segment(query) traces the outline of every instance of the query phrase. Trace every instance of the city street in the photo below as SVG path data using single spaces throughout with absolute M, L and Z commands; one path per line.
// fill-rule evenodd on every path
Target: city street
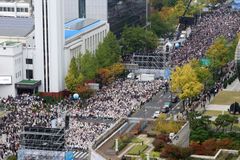
M 163 106 L 165 101 L 166 102 L 170 102 L 171 100 L 171 96 L 170 92 L 168 92 L 164 94 L 162 90 L 161 92 L 160 92 L 156 95 L 148 102 L 143 105 L 140 110 L 139 110 L 133 114 L 132 115 L 131 117 L 140 118 L 152 118 L 153 115 L 155 111 L 159 111 Z M 180 102 L 176 102 L 178 103 L 173 103 L 169 113 L 176 114 L 180 111 L 179 106 L 180 106 Z

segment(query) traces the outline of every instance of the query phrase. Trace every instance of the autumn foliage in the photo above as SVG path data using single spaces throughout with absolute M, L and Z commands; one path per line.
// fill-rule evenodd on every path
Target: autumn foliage
M 100 68 L 98 71 L 98 76 L 100 79 L 101 83 L 105 85 L 108 84 L 112 83 L 116 78 L 122 74 L 123 74 L 123 73 L 125 69 L 124 65 L 120 63 L 115 63 L 117 64 L 113 64 L 112 66 L 104 68 Z
M 88 85 L 78 85 L 76 88 L 77 94 L 78 92 L 81 97 L 81 98 L 85 98 L 83 99 L 88 98 L 93 94 L 93 92 L 89 87 Z
M 165 145 L 171 141 L 168 136 L 167 134 L 159 134 L 161 135 L 157 135 L 153 142 L 154 150 L 157 151 L 161 151 L 161 150 Z
M 189 148 L 183 148 L 173 145 L 166 145 L 162 151 L 161 153 L 161 157 L 164 158 L 171 160 L 182 160 L 186 159 L 192 154 L 192 150 Z
M 196 142 L 192 142 L 190 145 L 190 146 L 193 150 L 194 154 L 201 155 L 208 155 L 212 156 L 216 154 L 216 152 L 220 149 L 230 149 L 232 147 L 233 143 L 233 141 L 229 139 L 224 139 L 218 140 L 214 139 L 210 139 L 205 141 L 201 144 Z

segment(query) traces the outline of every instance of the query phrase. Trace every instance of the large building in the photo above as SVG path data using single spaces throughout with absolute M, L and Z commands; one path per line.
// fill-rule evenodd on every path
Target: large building
M 126 26 L 141 26 L 143 27 L 147 25 L 148 9 L 148 0 L 65 0 L 65 21 L 67 21 L 75 17 L 85 18 L 98 19 L 106 21 L 110 24 L 110 30 L 116 34 L 118 37 L 126 24 Z
M 31 3 L 26 1 L 27 2 L 23 1 L 13 1 L 15 2 L 11 1 L 4 0 L 0 2 L 0 16 L 15 17 L 28 17 L 32 16 L 33 7 L 32 7 Z
M 86 17 L 88 18 L 99 19 L 107 21 L 110 25 L 110 30 L 116 34 L 117 36 L 120 35 L 121 31 L 123 30 L 124 26 L 142 26 L 142 27 L 147 25 L 148 1 L 149 0 L 96 0 L 83 0 L 81 1 L 85 1 L 86 11 Z
M 9 95 L 16 96 L 16 94 L 41 92 L 48 93 L 52 95 L 59 95 L 65 88 L 64 80 L 72 57 L 84 52 L 88 50 L 94 53 L 99 43 L 103 41 L 109 30 L 109 24 L 105 21 L 92 19 L 80 18 L 74 19 L 68 22 L 64 22 L 63 8 L 64 4 L 64 0 L 37 0 L 35 3 L 35 11 L 34 17 L 23 18 L 21 17 L 0 17 L 0 21 L 5 23 L 0 23 L 0 91 L 0 97 L 5 97 Z

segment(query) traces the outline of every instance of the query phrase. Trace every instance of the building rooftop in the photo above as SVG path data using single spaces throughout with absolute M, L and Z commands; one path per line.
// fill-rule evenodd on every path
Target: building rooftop
M 73 37 L 85 32 L 87 32 L 106 23 L 106 22 L 101 20 L 87 19 L 77 18 L 79 19 L 75 19 L 66 23 L 65 24 L 65 40 Z
M 0 36 L 17 37 L 25 37 L 34 30 L 34 19 L 32 18 L 24 18 L 6 17 L 0 17 L 0 22 L 3 22 L 1 23 L 0 24 Z

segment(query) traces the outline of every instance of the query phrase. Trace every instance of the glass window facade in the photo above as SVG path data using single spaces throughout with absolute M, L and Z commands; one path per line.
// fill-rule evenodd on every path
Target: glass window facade
M 110 27 L 111 31 L 115 33 L 118 37 L 119 36 L 125 25 L 130 26 L 145 26 L 146 24 L 146 0 L 108 0 L 108 22 L 110 23 Z
M 86 13 L 85 8 L 86 7 L 85 4 L 86 6 L 85 0 L 79 0 L 79 17 L 81 18 L 85 18 L 86 17 Z

